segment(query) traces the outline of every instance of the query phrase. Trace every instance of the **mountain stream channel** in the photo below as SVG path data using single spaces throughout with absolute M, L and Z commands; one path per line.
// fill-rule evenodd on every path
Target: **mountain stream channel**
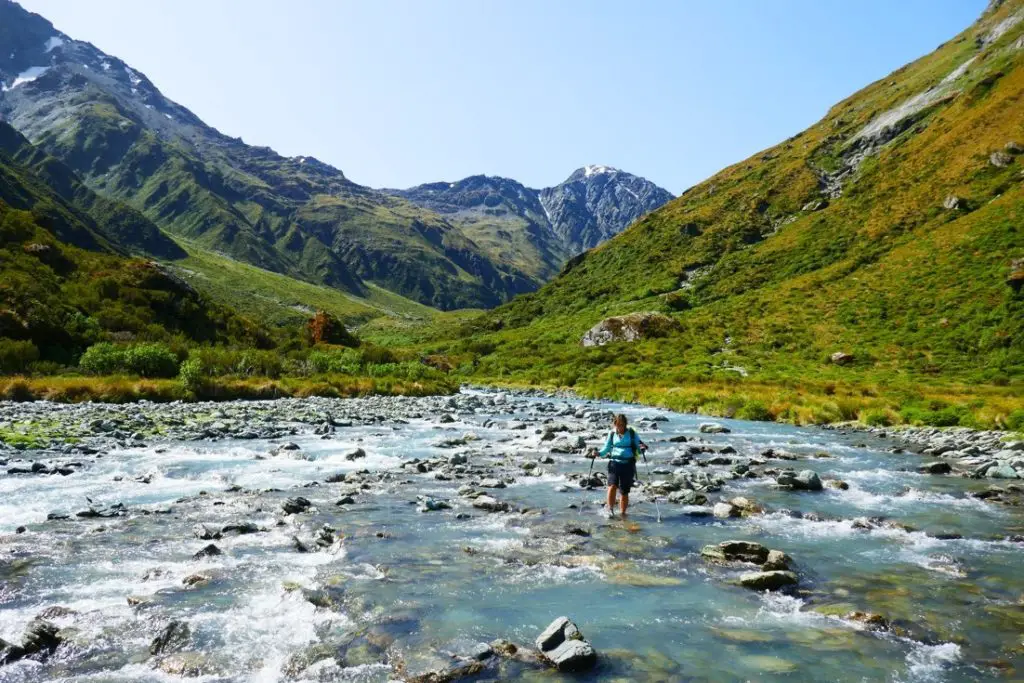
M 519 393 L 464 390 L 455 396 L 118 405 L 0 403 L 0 431 L 25 436 L 0 449 L 0 665 L 0 681 L 420 681 L 907 681 L 1021 680 L 1024 675 L 1024 508 L 1019 488 L 1002 481 L 1004 496 L 979 496 L 993 481 L 918 469 L 930 460 L 896 431 L 811 428 L 701 417 L 644 407 Z M 605 463 L 599 460 L 589 481 L 585 447 L 602 445 L 615 412 L 625 412 L 650 450 L 626 520 L 602 517 Z M 555 618 L 569 616 L 597 652 L 597 664 L 583 673 L 559 673 L 539 657 L 534 640 Z M 777 567 L 798 582 L 773 590 L 756 589 L 766 550 Z

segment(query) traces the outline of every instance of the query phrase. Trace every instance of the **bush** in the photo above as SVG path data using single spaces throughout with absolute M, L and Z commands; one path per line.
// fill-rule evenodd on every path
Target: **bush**
M 748 400 L 736 413 L 735 417 L 739 419 L 755 421 L 774 421 L 775 417 L 772 413 L 761 401 L 753 400 Z
M 672 292 L 664 296 L 664 303 L 666 308 L 670 311 L 683 311 L 692 308 L 692 300 L 689 294 L 683 293 Z
M 127 372 L 148 378 L 153 377 L 174 378 L 179 372 L 179 359 L 169 348 L 162 344 L 142 344 L 129 347 L 125 353 L 125 359 Z
M 387 348 L 372 346 L 361 349 L 360 356 L 360 362 L 365 365 L 372 364 L 379 364 L 394 363 L 397 359 L 394 353 Z
M 869 426 L 876 427 L 890 427 L 894 422 L 894 416 L 891 411 L 884 409 L 872 409 L 860 412 L 860 421 Z
M 106 342 L 90 346 L 79 360 L 79 368 L 94 375 L 131 374 L 143 377 L 173 377 L 178 374 L 179 362 L 177 356 L 165 345 L 156 343 L 121 346 Z
M 39 359 L 39 350 L 31 341 L 19 341 L 7 339 L 0 339 L 0 374 L 19 374 L 24 373 L 30 369 L 30 365 Z
M 179 372 L 178 378 L 184 389 L 193 394 L 198 393 L 204 385 L 205 379 L 203 372 L 202 362 L 197 358 L 190 358 L 181 364 Z
M 79 367 L 84 371 L 91 374 L 100 375 L 114 374 L 123 370 L 125 362 L 123 349 L 114 344 L 107 342 L 103 342 L 89 347 L 82 356 L 79 362 Z
M 341 350 L 319 350 L 310 352 L 306 362 L 310 374 L 324 374 L 329 373 L 350 374 L 354 375 L 359 373 L 361 366 L 361 354 L 351 349 Z
M 202 374 L 207 377 L 215 377 L 233 375 L 245 377 L 261 377 L 278 378 L 283 372 L 283 362 L 281 354 L 275 351 L 265 351 L 253 349 L 241 350 L 218 348 L 205 348 L 193 352 L 190 357 L 198 360 L 201 364 L 200 369 Z
M 1024 431 L 1024 409 L 1018 409 L 1011 412 L 1006 419 L 1006 427 L 1011 430 L 1018 431 Z

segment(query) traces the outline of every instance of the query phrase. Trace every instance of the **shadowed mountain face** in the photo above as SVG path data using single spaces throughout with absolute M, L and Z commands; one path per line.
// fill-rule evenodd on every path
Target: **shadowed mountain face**
M 441 182 L 422 185 L 406 190 L 387 191 L 440 214 L 459 227 L 475 242 L 502 262 L 511 263 L 541 283 L 555 275 L 570 257 L 591 248 L 617 234 L 643 215 L 658 208 L 673 198 L 671 194 L 643 178 L 606 166 L 589 166 L 576 170 L 564 183 L 540 190 L 529 188 L 514 180 L 498 177 L 472 176 L 453 183 Z
M 163 96 L 145 75 L 88 43 L 77 41 L 55 29 L 48 21 L 7 0 L 0 0 L 0 115 L 45 152 L 61 160 L 102 196 L 123 200 L 169 233 L 267 269 L 361 294 L 368 280 L 439 308 L 495 305 L 538 284 L 513 266 L 498 261 L 443 217 L 402 199 L 351 183 L 340 170 L 309 157 L 284 158 L 268 148 L 252 146 L 214 130 L 185 108 Z

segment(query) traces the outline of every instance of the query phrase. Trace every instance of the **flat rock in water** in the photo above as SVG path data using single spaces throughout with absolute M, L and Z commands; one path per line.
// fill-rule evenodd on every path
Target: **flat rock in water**
M 731 433 L 730 429 L 718 423 L 703 423 L 699 426 L 699 430 L 701 433 L 714 434 L 722 434 Z
M 701 551 L 702 556 L 715 561 L 738 561 L 762 564 L 768 559 L 770 552 L 768 548 L 758 543 L 738 540 L 730 540 L 718 544 L 705 546 Z
M 511 508 L 507 502 L 501 501 L 489 496 L 480 496 L 473 500 L 473 507 L 475 508 L 484 510 L 488 512 L 506 512 Z
M 784 587 L 796 585 L 798 582 L 798 578 L 794 572 L 782 570 L 774 570 L 770 571 L 752 572 L 742 574 L 739 579 L 740 585 L 755 590 L 777 590 Z
M 567 640 L 554 649 L 544 654 L 561 672 L 582 672 L 593 668 L 597 661 L 597 655 L 590 643 L 584 640 Z

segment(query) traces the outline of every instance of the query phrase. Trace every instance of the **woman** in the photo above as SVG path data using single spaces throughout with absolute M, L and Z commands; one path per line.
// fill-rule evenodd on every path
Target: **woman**
M 593 449 L 587 454 L 590 458 L 609 457 L 608 474 L 607 511 L 613 517 L 617 494 L 621 492 L 620 505 L 621 517 L 626 517 L 629 500 L 629 494 L 636 477 L 636 457 L 647 450 L 647 445 L 640 439 L 632 428 L 627 427 L 627 418 L 623 413 L 614 416 L 612 431 L 608 435 L 605 445 L 600 451 Z

